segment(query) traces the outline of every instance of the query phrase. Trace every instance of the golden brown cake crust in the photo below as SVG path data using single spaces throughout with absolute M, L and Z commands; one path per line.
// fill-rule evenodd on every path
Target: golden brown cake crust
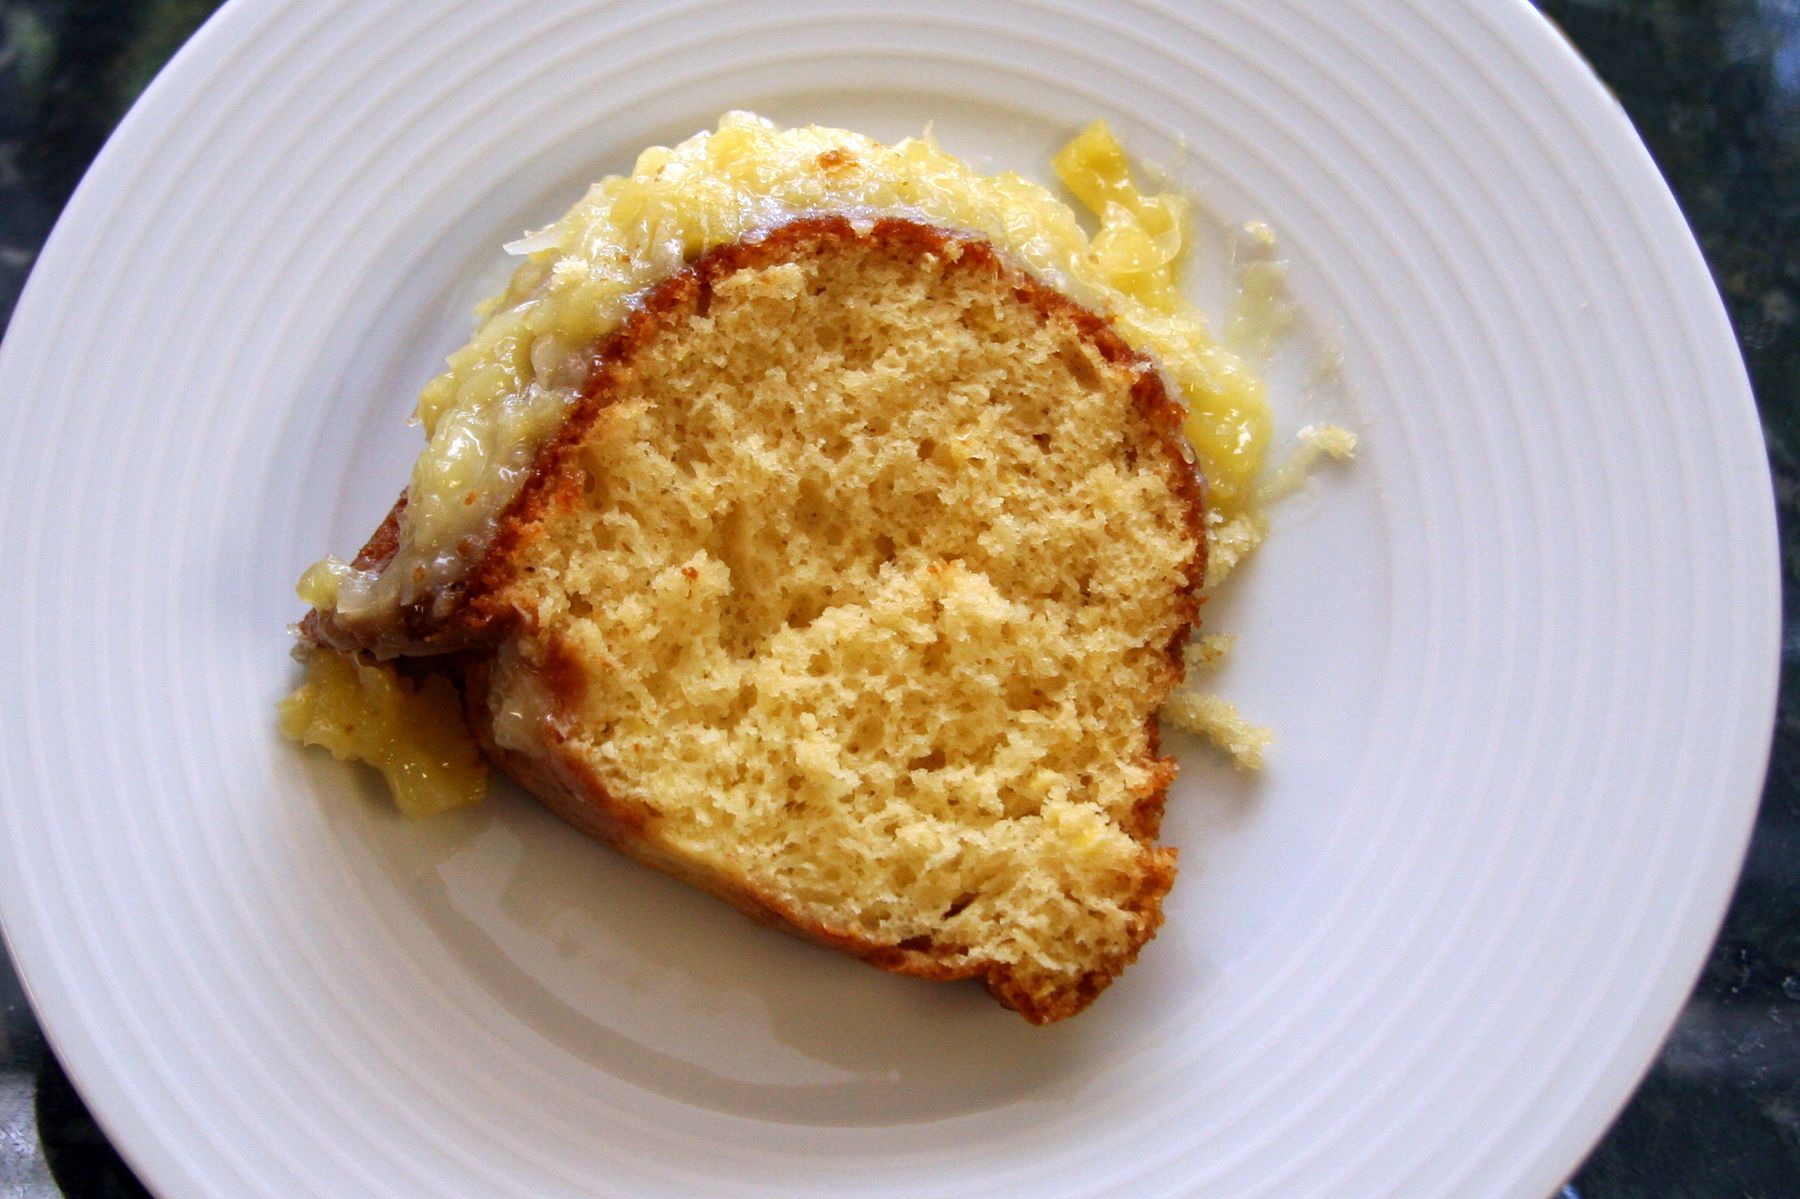
M 1156 717 L 1146 719 L 1153 785 L 1138 797 L 1122 824 L 1145 849 L 1146 870 L 1123 906 L 1139 917 L 1142 934 L 1126 955 L 1054 992 L 1030 984 L 1001 962 L 954 961 L 926 936 L 885 944 L 847 928 L 829 927 L 735 875 L 698 866 L 659 841 L 645 810 L 612 794 L 585 760 L 562 742 L 552 718 L 530 754 L 499 745 L 488 701 L 494 646 L 510 634 L 535 626 L 535 613 L 521 610 L 509 585 L 531 562 L 549 516 L 584 502 L 578 459 L 587 432 L 602 412 L 620 400 L 633 358 L 681 316 L 705 311 L 713 289 L 734 272 L 778 265 L 831 242 L 862 242 L 900 254 L 949 258 L 958 270 L 988 272 L 1048 320 L 1067 321 L 1106 362 L 1138 370 L 1130 399 L 1162 445 L 1157 459 L 1195 548 L 1181 585 L 1170 598 L 1178 619 L 1164 649 L 1171 683 L 1184 673 L 1180 650 L 1198 613 L 1204 566 L 1204 490 L 1180 432 L 1183 415 L 1154 370 L 1122 340 L 1104 319 L 1000 260 L 985 241 L 895 218 L 879 220 L 861 232 L 844 216 L 796 220 L 761 237 L 711 251 L 646 294 L 627 322 L 598 350 L 589 386 L 556 435 L 540 450 L 531 476 L 504 514 L 496 534 L 448 603 L 423 601 L 383 628 L 357 627 L 314 613 L 303 628 L 310 638 L 337 648 L 407 654 L 457 652 L 450 669 L 461 672 L 471 725 L 493 761 L 570 823 L 632 857 L 710 891 L 756 919 L 894 971 L 930 979 L 979 978 L 994 996 L 1036 1024 L 1062 1019 L 1084 1008 L 1154 934 L 1175 869 L 1175 850 L 1154 845 L 1174 764 L 1158 755 Z M 573 652 L 547 638 L 534 672 L 554 715 L 572 714 L 580 704 L 586 671 Z M 358 568 L 379 569 L 393 557 L 404 494 L 356 559 Z

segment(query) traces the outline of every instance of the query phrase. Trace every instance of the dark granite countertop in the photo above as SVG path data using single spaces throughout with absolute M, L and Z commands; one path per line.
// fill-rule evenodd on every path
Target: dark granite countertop
M 1786 612 L 1781 696 L 1768 781 L 1752 847 L 1730 913 L 1693 996 L 1658 1061 L 1621 1117 L 1562 1193 L 1563 1199 L 1800 1199 L 1800 622 L 1794 617 L 1800 586 L 1800 105 L 1800 0 L 1542 0 L 1540 7 L 1559 24 L 1622 101 L 1668 178 L 1694 227 L 1737 328 L 1762 413 L 1780 508 Z M 213 0 L 0 0 L 0 324 L 6 319 L 56 215 L 108 133 L 163 62 L 217 5 Z M 85 1199 L 145 1195 L 89 1117 L 45 1042 L 8 964 L 0 960 L 0 1197 Z

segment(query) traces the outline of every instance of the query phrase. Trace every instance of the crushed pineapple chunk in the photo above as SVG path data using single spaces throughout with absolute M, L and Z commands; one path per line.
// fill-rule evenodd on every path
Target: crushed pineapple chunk
M 305 652 L 306 677 L 278 707 L 282 734 L 299 743 L 324 748 L 340 760 L 361 760 L 381 771 L 402 814 L 416 819 L 472 804 L 485 796 L 488 769 L 464 722 L 456 689 L 448 679 L 432 674 L 419 687 L 401 677 L 391 665 L 317 648 Z

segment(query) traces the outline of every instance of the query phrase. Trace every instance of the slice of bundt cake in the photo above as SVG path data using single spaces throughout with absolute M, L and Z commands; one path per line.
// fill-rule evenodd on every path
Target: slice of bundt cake
M 806 218 L 708 253 L 654 288 L 601 349 L 584 391 L 457 591 L 410 610 L 407 643 L 453 653 L 471 723 L 494 761 L 576 826 L 761 918 L 894 971 L 938 979 L 975 978 L 1034 1023 L 1077 1013 L 1133 959 L 1158 926 L 1176 855 L 1155 841 L 1172 763 L 1158 754 L 1155 712 L 1178 679 L 1204 566 L 1202 491 L 1157 371 L 1096 316 L 1003 262 L 985 242 L 903 219 Z M 356 629 L 313 617 L 313 639 L 354 652 Z M 356 563 L 377 570 L 392 551 L 393 518 Z

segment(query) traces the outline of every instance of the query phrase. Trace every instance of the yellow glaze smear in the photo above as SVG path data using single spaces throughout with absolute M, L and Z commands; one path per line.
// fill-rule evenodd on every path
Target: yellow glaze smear
M 339 760 L 361 760 L 382 772 L 400 811 L 409 817 L 422 817 L 473 804 L 485 796 L 488 769 L 478 747 L 467 730 L 455 688 L 447 679 L 432 675 L 419 688 L 399 676 L 392 666 L 316 648 L 306 653 L 306 678 L 278 707 L 282 734 L 303 745 L 323 747 Z
M 1073 243 L 1060 248 L 1072 258 L 1070 275 L 1099 291 L 1103 308 L 1129 343 L 1153 355 L 1176 384 L 1188 410 L 1185 428 L 1209 485 L 1209 505 L 1223 522 L 1250 515 L 1252 482 L 1261 467 L 1270 436 L 1271 422 L 1262 375 L 1212 338 L 1203 316 L 1183 297 L 1180 275 L 1189 244 L 1186 201 L 1173 194 L 1145 195 L 1134 186 L 1124 151 L 1103 121 L 1095 121 L 1057 154 L 1052 163 L 1060 180 L 1102 223 L 1085 252 Z
M 1270 507 L 1298 491 L 1321 458 L 1346 461 L 1354 458 L 1358 443 L 1358 437 L 1350 430 L 1334 425 L 1308 425 L 1297 431 L 1296 438 L 1298 445 L 1278 465 L 1265 472 L 1258 482 L 1255 498 L 1259 506 Z
M 1256 363 L 1266 363 L 1280 340 L 1293 326 L 1297 313 L 1286 287 L 1286 263 L 1278 257 L 1278 242 L 1272 229 L 1263 221 L 1250 221 L 1244 227 L 1243 257 L 1238 270 L 1238 291 L 1227 318 L 1226 341 L 1237 352 Z
M 306 602 L 352 619 L 379 615 L 458 578 L 527 474 L 537 449 L 559 423 L 585 382 L 593 353 L 645 290 L 705 252 L 800 216 L 822 212 L 901 216 L 984 235 L 1010 261 L 1111 318 L 1128 343 L 1156 357 L 1188 403 L 1187 431 L 1209 484 L 1214 526 L 1252 517 L 1252 481 L 1262 464 L 1271 426 L 1260 376 L 1212 337 L 1201 314 L 1183 298 L 1179 278 L 1190 240 L 1186 201 L 1175 195 L 1145 193 L 1134 184 L 1123 150 L 1102 122 L 1093 123 L 1054 157 L 1056 174 L 1099 223 L 1093 234 L 1053 192 L 1012 172 L 985 177 L 941 149 L 929 135 L 889 147 L 850 131 L 821 127 L 783 129 L 749 113 L 729 113 L 711 133 L 641 153 L 631 175 L 605 178 L 557 222 L 507 248 L 528 255 L 503 293 L 483 306 L 481 326 L 420 395 L 417 410 L 429 441 L 413 469 L 396 561 L 380 576 L 329 559 L 309 571 L 300 588 Z

